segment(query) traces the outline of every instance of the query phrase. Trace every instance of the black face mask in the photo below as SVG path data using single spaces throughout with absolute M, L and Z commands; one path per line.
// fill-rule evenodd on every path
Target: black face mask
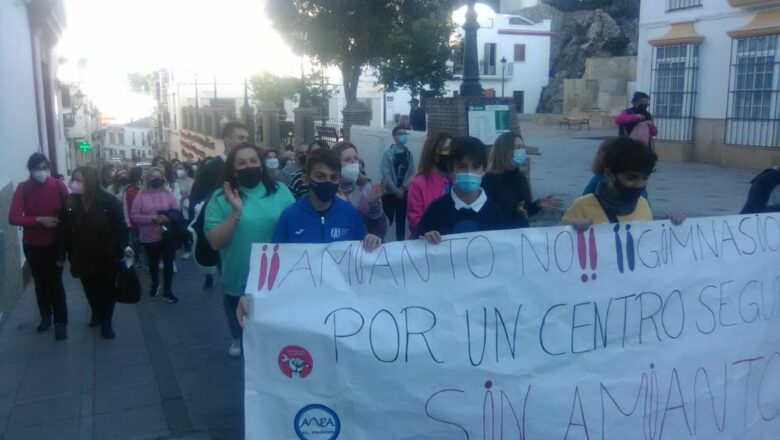
M 158 189 L 164 186 L 164 179 L 160 178 L 154 178 L 150 180 L 150 186 L 155 189 Z
M 638 200 L 645 188 L 634 188 L 623 185 L 619 179 L 615 176 L 614 186 L 622 201 L 626 203 L 634 203 Z
M 255 188 L 262 181 L 263 175 L 263 169 L 260 167 L 252 167 L 248 168 L 237 170 L 237 174 L 238 182 L 241 186 L 251 189 Z
M 128 182 L 128 178 L 126 177 L 120 177 L 119 179 L 118 177 L 117 183 L 121 186 L 126 185 Z
M 300 165 L 305 165 L 307 159 L 307 155 L 303 154 L 297 156 L 297 160 Z
M 643 112 L 646 112 L 649 106 L 647 105 L 640 105 L 636 107 L 638 108 L 637 109 Z
M 326 203 L 332 201 L 335 197 L 339 189 L 337 184 L 329 181 L 321 182 L 310 180 L 309 185 L 310 190 L 321 202 Z

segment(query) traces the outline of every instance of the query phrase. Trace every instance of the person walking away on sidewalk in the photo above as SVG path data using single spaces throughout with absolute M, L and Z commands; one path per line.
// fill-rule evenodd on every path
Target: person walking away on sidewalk
M 341 176 L 341 161 L 338 154 L 329 149 L 319 149 L 309 154 L 304 171 L 303 179 L 310 190 L 307 196 L 286 208 L 281 214 L 271 239 L 271 243 L 294 243 L 298 244 L 315 243 L 328 243 L 346 241 L 362 241 L 363 250 L 370 253 L 377 249 L 381 244 L 381 239 L 373 234 L 368 233 L 359 212 L 348 202 L 337 197 Z M 247 297 L 242 295 L 235 310 L 236 318 L 241 328 L 245 329 L 246 323 L 250 313 L 250 305 Z
M 163 239 L 163 225 L 171 224 L 171 219 L 163 213 L 172 210 L 180 211 L 178 203 L 171 191 L 167 189 L 164 169 L 157 167 L 150 167 L 146 172 L 144 187 L 134 201 L 131 213 L 131 219 L 139 225 L 139 241 L 143 244 L 149 263 L 149 267 L 152 283 L 149 297 L 156 297 L 160 286 L 159 279 L 159 266 L 161 259 L 163 264 L 163 298 L 170 303 L 175 303 L 179 301 L 172 291 L 173 267 L 176 249 L 168 242 Z
M 374 184 L 361 174 L 357 147 L 353 144 L 346 142 L 341 142 L 334 145 L 333 150 L 339 155 L 341 162 L 341 182 L 339 188 L 339 197 L 351 203 L 359 212 L 369 233 L 377 236 L 383 240 L 387 231 L 388 221 L 384 213 L 381 201 L 381 197 L 383 193 L 383 183 Z
M 563 216 L 560 224 L 573 226 L 579 230 L 584 230 L 595 224 L 641 221 L 653 221 L 653 215 L 648 201 L 641 195 L 647 184 L 649 177 L 653 173 L 657 160 L 657 155 L 641 142 L 625 137 L 609 139 L 604 152 L 604 179 L 592 194 L 583 196 L 575 200 Z M 677 226 L 685 220 L 684 214 L 669 214 L 670 221 Z
M 102 338 L 113 339 L 115 335 L 112 324 L 112 320 L 115 303 L 115 284 L 121 258 L 125 256 L 133 258 L 135 254 L 128 245 L 128 233 L 121 202 L 114 196 L 101 187 L 97 170 L 91 167 L 80 167 L 74 171 L 69 186 L 71 194 L 65 201 L 60 215 L 63 256 L 67 256 L 72 276 L 80 279 L 91 310 L 90 327 L 100 326 Z
M 55 325 L 55 339 L 62 340 L 67 338 L 67 328 L 68 316 L 65 292 L 62 280 L 62 267 L 59 263 L 60 251 L 57 241 L 57 231 L 62 204 L 68 195 L 68 190 L 63 182 L 50 176 L 50 162 L 44 154 L 35 153 L 26 161 L 30 178 L 18 185 L 14 193 L 9 214 L 9 224 L 23 228 L 23 251 L 34 280 L 36 298 L 41 319 L 36 331 L 43 332 L 50 328 L 53 320 Z
M 385 188 L 385 194 L 383 198 L 383 207 L 391 224 L 395 221 L 396 240 L 401 241 L 405 240 L 406 226 L 407 191 L 415 171 L 414 160 L 411 151 L 407 148 L 408 138 L 408 129 L 398 125 L 392 131 L 393 143 L 383 154 L 381 165 L 381 173 Z
M 216 191 L 209 202 L 205 219 L 205 227 L 206 235 L 212 248 L 219 250 L 223 269 L 221 278 L 224 297 L 224 308 L 233 340 L 228 350 L 229 356 L 240 356 L 242 351 L 241 336 L 241 329 L 237 321 L 235 311 L 240 297 L 245 292 L 253 243 L 270 243 L 274 229 L 283 210 L 295 202 L 287 186 L 271 177 L 262 162 L 262 151 L 256 146 L 249 144 L 241 144 L 233 149 L 227 158 L 223 176 L 223 188 Z
M 639 141 L 648 146 L 652 146 L 652 140 L 659 133 L 652 117 L 648 110 L 650 98 L 646 93 L 641 92 L 637 92 L 633 95 L 632 102 L 632 107 L 625 110 L 615 117 L 614 121 L 619 127 L 619 136 L 626 136 Z
M 205 221 L 206 203 L 214 191 L 222 186 L 222 177 L 227 156 L 235 146 L 249 141 L 249 131 L 247 126 L 238 122 L 229 122 L 222 128 L 222 138 L 224 146 L 224 153 L 215 157 L 207 162 L 200 168 L 195 177 L 190 194 L 190 203 L 188 217 L 192 223 L 191 227 L 195 234 L 195 243 L 194 250 L 196 263 L 204 272 L 205 279 L 203 288 L 207 290 L 213 288 L 213 274 L 219 266 L 218 252 L 210 248 L 203 229 Z M 195 210 L 199 207 L 199 212 Z
M 435 200 L 428 208 L 421 219 L 414 236 L 425 240 L 433 245 L 443 242 L 442 236 L 461 233 L 506 229 L 501 208 L 488 197 L 481 184 L 487 166 L 488 158 L 487 148 L 480 140 L 474 137 L 465 136 L 456 138 L 452 141 L 449 166 L 451 177 L 455 184 L 451 192 Z
M 482 186 L 486 193 L 488 198 L 498 204 L 502 210 L 506 227 L 512 229 L 529 227 L 529 218 L 539 213 L 543 208 L 552 209 L 561 209 L 562 201 L 557 197 L 550 195 L 534 200 L 528 178 L 521 170 L 528 162 L 524 141 L 520 133 L 508 132 L 498 136 L 490 153 L 489 159 L 488 172 L 482 182 Z
M 449 158 L 449 151 L 452 138 L 448 133 L 441 132 L 433 136 L 428 137 L 423 147 L 416 175 L 412 179 L 409 185 L 407 200 L 407 218 L 409 225 L 410 234 L 414 233 L 426 209 L 433 201 L 450 192 L 452 186 L 448 176 Z

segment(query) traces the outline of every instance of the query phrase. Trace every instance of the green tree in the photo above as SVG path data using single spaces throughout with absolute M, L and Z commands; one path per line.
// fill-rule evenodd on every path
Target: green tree
M 294 98 L 301 93 L 300 79 L 292 76 L 279 76 L 266 72 L 251 76 L 249 82 L 252 92 L 252 98 L 255 103 L 263 103 L 276 105 L 282 108 L 284 100 Z M 318 69 L 306 76 L 304 80 L 304 98 L 313 108 L 321 108 L 323 98 L 328 98 L 332 95 L 333 89 L 329 84 L 323 71 Z
M 252 93 L 252 98 L 255 103 L 262 103 L 280 106 L 285 99 L 292 99 L 299 92 L 300 86 L 300 79 L 290 76 L 280 76 L 274 75 L 268 72 L 264 72 L 254 75 L 249 79 L 249 83 Z
M 404 11 L 391 30 L 383 58 L 378 64 L 379 82 L 385 85 L 388 91 L 394 91 L 401 87 L 409 89 L 413 97 L 418 96 L 426 87 L 437 95 L 442 95 L 445 89 L 446 81 L 452 78 L 453 69 L 450 62 L 453 58 L 453 48 L 451 40 L 456 27 L 450 16 L 454 1 L 445 0 L 441 1 L 415 2 L 411 3 L 427 3 L 427 9 L 421 10 L 413 6 Z
M 136 93 L 144 95 L 151 95 L 154 88 L 155 80 L 155 73 L 144 73 L 135 72 L 127 74 L 127 80 L 131 90 Z
M 302 51 L 323 66 L 336 66 L 341 70 L 347 103 L 357 102 L 358 82 L 364 66 L 376 63 L 385 52 L 385 46 L 403 5 L 412 0 L 266 0 L 266 11 L 274 27 L 298 55 Z

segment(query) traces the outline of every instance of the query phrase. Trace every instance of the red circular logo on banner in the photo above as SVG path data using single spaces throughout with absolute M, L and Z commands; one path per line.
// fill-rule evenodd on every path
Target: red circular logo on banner
M 313 360 L 309 352 L 301 347 L 292 345 L 283 348 L 278 355 L 278 363 L 281 370 L 287 377 L 298 379 L 306 378 L 311 372 L 313 367 Z

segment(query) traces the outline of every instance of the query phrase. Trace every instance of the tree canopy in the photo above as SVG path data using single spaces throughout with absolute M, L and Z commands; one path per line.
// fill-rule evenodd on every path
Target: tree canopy
M 438 19 L 449 17 L 456 0 L 266 0 L 266 10 L 275 28 L 294 51 L 300 54 L 301 50 L 320 64 L 337 66 L 341 69 L 346 100 L 351 103 L 357 101 L 357 87 L 363 67 L 369 65 L 380 66 L 386 61 L 396 60 L 408 52 L 415 51 L 420 41 L 414 41 L 412 45 L 401 46 L 404 39 L 396 33 L 414 28 L 405 22 L 413 17 L 423 17 L 434 11 L 445 11 Z M 391 82 L 395 85 L 405 84 L 410 81 L 394 74 Z M 408 58 L 405 65 L 410 66 Z
M 413 97 L 419 95 L 425 87 L 437 95 L 443 94 L 447 80 L 452 78 L 452 68 L 450 61 L 453 57 L 453 48 L 450 41 L 455 29 L 455 25 L 451 18 L 452 1 L 429 2 L 428 9 L 419 11 L 412 8 L 397 21 L 390 33 L 384 55 L 378 64 L 380 82 L 386 85 L 388 91 L 394 91 L 401 87 L 409 89 Z
M 253 75 L 249 80 L 249 84 L 251 88 L 252 100 L 256 103 L 261 103 L 276 105 L 281 107 L 285 99 L 294 99 L 300 92 L 300 79 L 292 76 L 279 76 L 266 72 Z M 331 96 L 332 89 L 328 84 L 323 71 L 318 69 L 306 76 L 304 82 L 304 99 L 312 106 L 316 108 L 321 107 L 323 95 L 326 98 Z

